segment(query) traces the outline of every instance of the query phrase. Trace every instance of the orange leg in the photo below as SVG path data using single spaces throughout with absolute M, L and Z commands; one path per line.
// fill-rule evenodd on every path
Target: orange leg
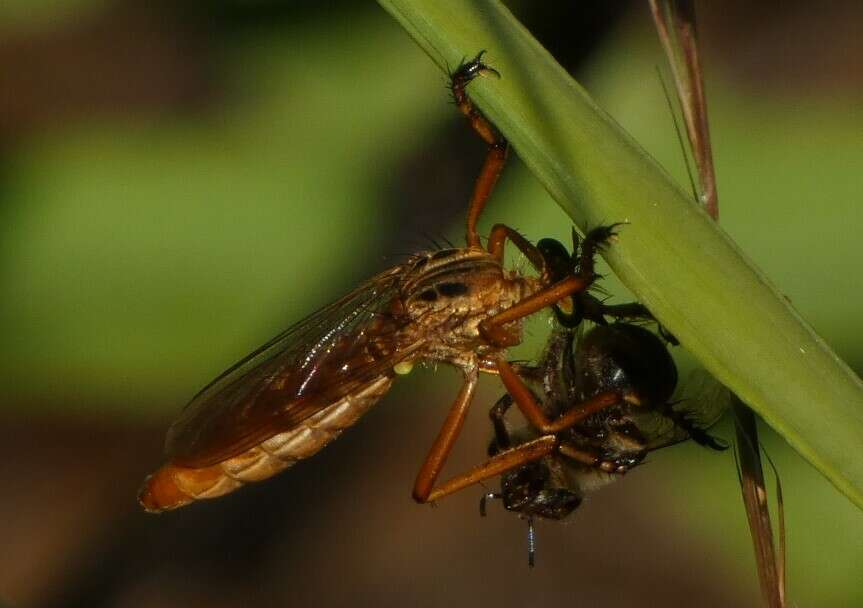
M 466 238 L 468 247 L 481 248 L 480 238 L 477 229 L 478 220 L 499 178 L 506 160 L 508 149 L 505 142 L 499 147 L 490 147 L 480 174 L 475 184 L 474 189 L 469 205 L 467 221 L 467 233 Z
M 550 306 L 562 299 L 575 293 L 585 291 L 593 281 L 593 276 L 585 277 L 578 275 L 572 275 L 527 297 L 511 307 L 481 322 L 479 328 L 482 335 L 493 345 L 503 347 L 514 346 L 517 342 L 502 326 L 530 315 L 542 309 Z
M 461 430 L 478 381 L 478 370 L 474 368 L 465 372 L 466 376 L 462 389 L 451 407 L 450 411 L 438 435 L 420 469 L 413 490 L 413 498 L 418 502 L 423 503 L 428 502 L 433 487 L 444 465 Z
M 509 364 L 504 360 L 499 360 L 498 365 L 500 378 L 519 408 L 532 426 L 544 434 L 560 432 L 576 424 L 593 414 L 611 406 L 624 402 L 624 398 L 618 391 L 604 391 L 594 396 L 568 411 L 557 419 L 549 420 L 536 400 L 533 394 Z
M 567 442 L 561 442 L 558 447 L 558 451 L 563 455 L 584 465 L 599 469 L 606 473 L 623 475 L 643 460 L 644 453 L 634 454 L 623 461 L 604 460 L 598 452 L 583 449 L 575 446 Z
M 492 228 L 487 245 L 487 250 L 499 260 L 503 261 L 505 243 L 507 238 L 523 253 L 534 268 L 541 273 L 545 273 L 545 261 L 541 253 L 537 247 L 531 243 L 515 230 L 503 224 L 497 224 Z
M 510 362 L 510 366 L 518 376 L 528 379 L 535 379 L 540 377 L 541 370 L 535 366 L 519 362 Z M 484 359 L 479 361 L 479 372 L 497 376 L 499 375 L 498 360 L 494 359 Z
M 467 220 L 467 247 L 481 247 L 477 226 L 478 220 L 503 169 L 508 153 L 508 143 L 474 105 L 466 92 L 466 86 L 480 74 L 491 74 L 499 76 L 498 72 L 483 63 L 481 58 L 484 52 L 480 52 L 475 58 L 459 67 L 451 76 L 451 88 L 454 100 L 459 110 L 468 120 L 471 127 L 489 146 L 486 158 L 479 176 L 476 181 L 469 205 Z
M 502 326 L 532 314 L 542 309 L 559 303 L 573 294 L 586 292 L 595 279 L 594 260 L 596 253 L 616 235 L 615 229 L 619 224 L 596 227 L 588 233 L 582 244 L 578 264 L 571 275 L 543 288 L 507 309 L 481 322 L 479 328 L 482 335 L 493 345 L 500 347 L 509 347 L 518 343 L 517 336 L 505 330 Z M 531 262 L 542 274 L 543 281 L 549 281 L 545 261 L 539 249 L 529 243 L 515 231 L 500 224 L 494 227 L 489 240 L 489 252 L 502 259 L 505 240 L 509 238 L 528 258 Z
M 557 438 L 553 435 L 545 435 L 498 454 L 489 459 L 484 463 L 465 473 L 448 480 L 436 488 L 429 494 L 427 501 L 436 501 L 476 483 L 504 473 L 528 463 L 541 459 L 554 451 L 557 445 Z
M 499 372 L 497 364 L 497 360 L 489 358 L 490 359 L 480 359 L 478 364 L 479 368 L 479 372 L 484 373 L 495 375 L 498 375 Z

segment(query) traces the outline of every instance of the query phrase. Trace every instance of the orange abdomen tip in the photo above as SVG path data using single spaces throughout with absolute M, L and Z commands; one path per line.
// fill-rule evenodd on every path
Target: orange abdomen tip
M 174 467 L 170 465 L 165 465 L 154 473 L 146 478 L 138 496 L 139 503 L 148 512 L 155 513 L 176 508 L 187 504 L 194 499 L 178 487 L 174 478 L 173 471 Z
M 219 465 L 195 469 L 178 466 L 168 463 L 147 478 L 139 494 L 139 502 L 146 511 L 154 513 L 174 509 L 188 504 L 198 499 L 214 497 L 230 491 L 226 486 L 226 481 L 233 481 L 226 478 L 225 473 Z

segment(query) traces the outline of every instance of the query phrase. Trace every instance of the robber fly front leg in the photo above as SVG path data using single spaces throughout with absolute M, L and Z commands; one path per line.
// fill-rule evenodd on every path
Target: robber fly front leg
M 496 184 L 505 164 L 508 154 L 508 144 L 506 140 L 478 110 L 466 92 L 467 85 L 478 76 L 482 74 L 500 76 L 498 72 L 481 61 L 484 50 L 471 60 L 464 63 L 452 73 L 450 86 L 455 104 L 468 121 L 471 127 L 488 145 L 488 151 L 481 171 L 475 183 L 474 189 L 469 205 L 467 220 L 467 246 L 481 248 L 477 226 L 478 220 Z

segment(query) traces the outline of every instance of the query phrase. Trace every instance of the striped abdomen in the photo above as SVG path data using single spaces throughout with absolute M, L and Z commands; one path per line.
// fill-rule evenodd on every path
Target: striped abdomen
M 334 439 L 345 429 L 352 425 L 389 390 L 393 379 L 389 376 L 380 376 L 359 390 L 324 408 L 301 423 L 295 428 L 271 437 L 256 446 L 216 464 L 201 468 L 186 468 L 168 463 L 146 479 L 139 497 L 140 504 L 148 511 L 157 512 L 177 508 L 196 500 L 214 498 L 232 492 L 245 484 L 266 479 L 289 467 L 298 461 L 312 456 Z

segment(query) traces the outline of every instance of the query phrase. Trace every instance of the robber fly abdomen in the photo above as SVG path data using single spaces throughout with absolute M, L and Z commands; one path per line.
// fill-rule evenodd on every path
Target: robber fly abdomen
M 353 425 L 373 405 L 388 392 L 393 380 L 390 375 L 381 375 L 359 390 L 320 410 L 289 431 L 279 433 L 244 451 L 239 454 L 205 467 L 187 467 L 173 463 L 164 466 L 148 478 L 140 498 L 143 507 L 152 512 L 176 508 L 197 500 L 218 497 L 233 491 L 245 484 L 266 479 L 284 470 L 300 460 L 312 456 L 334 439 L 345 429 Z

